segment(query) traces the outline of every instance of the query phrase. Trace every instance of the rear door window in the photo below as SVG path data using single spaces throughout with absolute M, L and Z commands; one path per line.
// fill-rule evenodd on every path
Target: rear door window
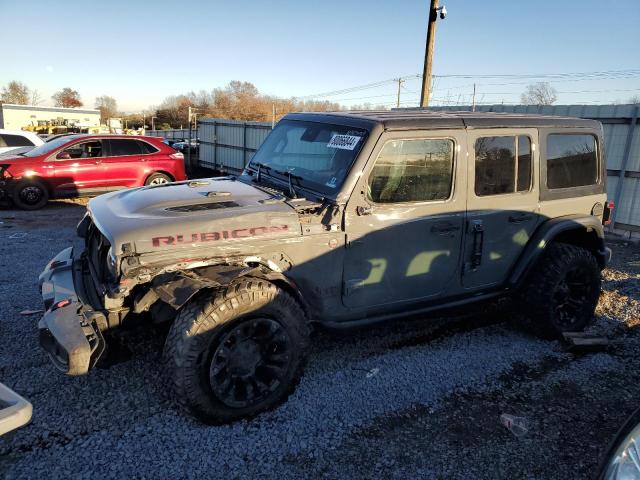
M 552 189 L 569 188 L 598 184 L 598 165 L 596 139 L 593 135 L 583 134 L 548 134 L 546 144 L 547 188 Z
M 484 196 L 506 194 L 529 191 L 532 184 L 531 140 L 529 136 L 502 136 L 482 137 L 477 139 L 475 145 L 475 181 L 474 188 L 476 196 Z
M 109 139 L 110 147 L 110 156 L 124 156 L 139 155 L 148 153 L 149 152 L 143 151 L 142 142 L 132 139 Z

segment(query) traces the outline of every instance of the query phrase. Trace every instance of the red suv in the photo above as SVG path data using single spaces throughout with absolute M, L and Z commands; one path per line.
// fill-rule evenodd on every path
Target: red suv
M 0 157 L 0 198 L 11 200 L 19 208 L 32 210 L 43 207 L 50 197 L 73 197 L 85 195 L 93 195 L 123 188 L 167 183 L 186 179 L 183 155 L 164 143 L 162 138 L 118 135 L 85 135 L 80 134 L 59 137 L 28 151 L 13 156 L 6 154 Z

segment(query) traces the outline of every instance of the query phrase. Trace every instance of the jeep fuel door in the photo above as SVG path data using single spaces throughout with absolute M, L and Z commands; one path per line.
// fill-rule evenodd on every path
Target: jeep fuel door
M 343 304 L 353 308 L 416 301 L 438 296 L 446 289 L 458 270 L 465 210 L 463 169 L 458 158 L 461 144 L 465 148 L 466 136 L 463 130 L 428 132 L 423 131 L 386 133 L 381 137 L 347 206 L 346 219 L 347 244 L 343 274 Z
M 469 146 L 467 212 L 463 274 L 463 286 L 467 289 L 491 287 L 502 283 L 529 240 L 539 221 L 539 189 L 537 180 L 539 173 L 538 153 L 535 148 L 538 138 L 536 129 L 469 130 Z

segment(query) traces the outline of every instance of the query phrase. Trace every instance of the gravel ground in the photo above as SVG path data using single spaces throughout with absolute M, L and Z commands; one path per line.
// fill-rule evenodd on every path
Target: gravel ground
M 67 378 L 56 372 L 37 345 L 37 315 L 20 315 L 22 310 L 41 308 L 35 279 L 48 259 L 76 240 L 74 229 L 84 210 L 84 201 L 55 202 L 39 212 L 0 210 L 0 380 L 28 398 L 35 405 L 32 424 L 0 439 L 0 473 L 6 478 L 115 478 L 164 478 L 187 477 L 226 478 L 591 478 L 600 456 L 626 417 L 637 407 L 640 394 L 640 337 L 634 328 L 640 323 L 640 246 L 613 241 L 614 263 L 604 273 L 604 289 L 593 330 L 607 335 L 618 343 L 607 352 L 578 356 L 566 352 L 558 342 L 535 339 L 514 326 L 508 314 L 490 307 L 442 318 L 418 318 L 344 335 L 317 333 L 308 367 L 298 389 L 282 407 L 251 420 L 220 427 L 205 427 L 179 412 L 172 404 L 158 368 L 163 334 L 134 330 L 126 333 L 116 360 L 107 368 L 97 369 L 85 378 Z M 527 417 L 531 430 L 519 439 L 499 424 L 501 412 Z

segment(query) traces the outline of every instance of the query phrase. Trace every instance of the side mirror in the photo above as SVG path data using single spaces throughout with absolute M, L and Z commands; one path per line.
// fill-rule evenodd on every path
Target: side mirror
M 62 151 L 64 152 L 60 152 L 56 157 L 58 159 L 71 159 L 71 158 L 70 154 L 66 151 Z

